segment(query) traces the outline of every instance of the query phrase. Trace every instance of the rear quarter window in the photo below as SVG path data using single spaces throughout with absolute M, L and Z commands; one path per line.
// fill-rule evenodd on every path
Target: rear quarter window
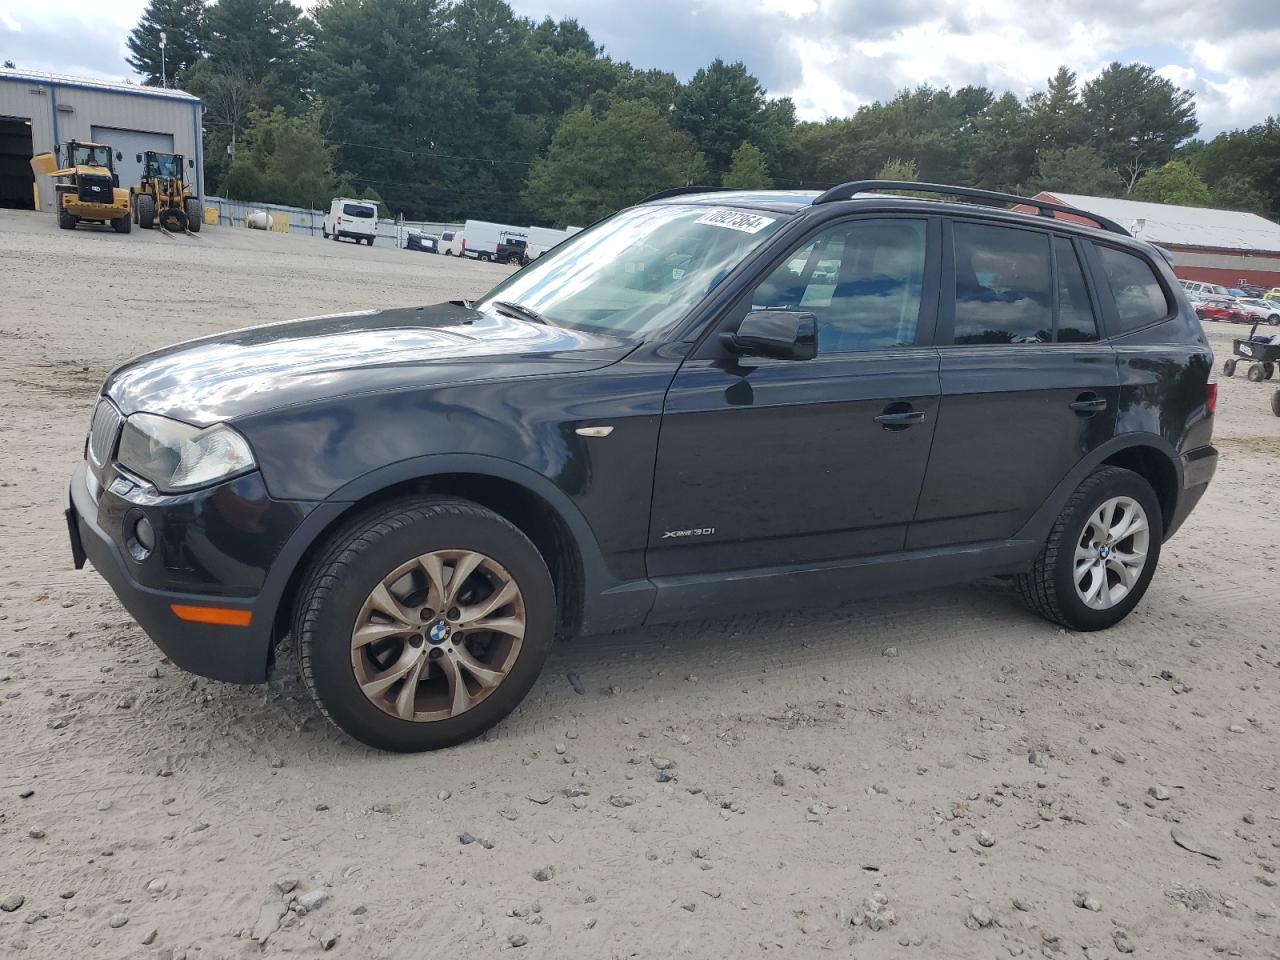
M 1115 248 L 1095 245 L 1114 300 L 1122 333 L 1166 319 L 1173 311 L 1168 295 L 1151 265 L 1141 257 Z

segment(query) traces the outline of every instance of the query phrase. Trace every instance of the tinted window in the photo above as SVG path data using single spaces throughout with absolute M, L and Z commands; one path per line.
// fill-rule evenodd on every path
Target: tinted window
M 371 219 L 375 216 L 376 211 L 373 207 L 356 204 L 348 203 L 343 205 L 343 215 L 348 216 L 365 219 Z
M 817 320 L 819 353 L 832 354 L 915 344 L 925 261 L 925 222 L 893 219 L 846 222 L 824 230 L 798 250 L 752 292 L 752 309 L 785 309 L 812 312 Z
M 1049 237 L 1044 234 L 1001 227 L 960 222 L 954 225 L 955 271 L 956 292 L 954 342 L 958 344 L 1018 344 L 1051 342 L 1053 337 L 1053 295 L 1051 281 Z
M 445 232 L 441 234 L 441 240 L 448 242 L 454 238 L 454 232 Z
M 1072 243 L 1065 238 L 1057 237 L 1054 241 L 1054 246 L 1057 274 L 1057 305 L 1058 313 L 1055 338 L 1057 342 L 1090 342 L 1098 339 L 1096 322 L 1079 261 Z
M 1132 330 L 1163 319 L 1170 314 L 1171 309 L 1164 290 L 1151 266 L 1140 257 L 1111 247 L 1097 246 L 1096 248 L 1113 295 L 1122 330 Z

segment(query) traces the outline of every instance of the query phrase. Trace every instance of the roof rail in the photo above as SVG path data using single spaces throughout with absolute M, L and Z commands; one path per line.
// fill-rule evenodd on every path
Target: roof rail
M 816 204 L 852 199 L 858 193 L 883 190 L 895 190 L 930 193 L 984 201 L 989 204 L 999 203 L 1031 206 L 1036 208 L 1039 216 L 1056 219 L 1056 214 L 1063 213 L 1084 218 L 1095 223 L 1103 230 L 1129 237 L 1131 233 L 1118 223 L 1101 215 L 1062 204 L 1000 192 L 974 188 L 939 184 L 884 180 L 866 180 L 842 183 L 827 190 L 812 202 Z
M 683 195 L 703 193 L 720 192 L 733 189 L 728 187 L 718 186 L 704 186 L 691 185 L 671 188 L 652 194 L 638 202 L 642 204 L 662 199 Z

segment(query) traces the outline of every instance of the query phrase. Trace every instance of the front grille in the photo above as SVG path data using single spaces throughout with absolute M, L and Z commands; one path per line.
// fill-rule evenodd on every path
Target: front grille
M 81 201 L 109 204 L 113 202 L 113 185 L 110 177 L 102 175 L 81 175 L 77 177 L 78 197 Z
M 100 400 L 94 412 L 91 422 L 89 440 L 89 457 L 93 465 L 100 468 L 108 462 L 114 454 L 124 417 L 111 402 L 105 398 Z

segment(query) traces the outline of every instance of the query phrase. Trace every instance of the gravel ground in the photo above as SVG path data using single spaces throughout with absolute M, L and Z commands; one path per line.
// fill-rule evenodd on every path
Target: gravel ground
M 811 613 L 791 612 L 632 631 L 560 645 L 528 701 L 486 740 L 430 756 L 389 756 L 365 749 L 329 728 L 302 691 L 288 650 L 271 685 L 239 688 L 188 676 L 166 663 L 92 571 L 72 571 L 60 506 L 65 481 L 80 454 L 93 394 L 108 369 L 138 351 L 226 328 L 302 315 L 478 295 L 507 270 L 421 254 L 212 227 L 198 239 L 56 230 L 51 218 L 0 211 L 0 829 L 0 956 L 230 958 L 322 953 L 365 958 L 516 955 L 563 958 L 860 957 L 1279 957 L 1280 724 L 1276 498 L 1280 424 L 1266 406 L 1272 388 L 1235 378 L 1222 384 L 1219 475 L 1200 508 L 1167 548 L 1148 598 L 1125 623 L 1104 635 L 1070 635 L 1029 615 L 999 581 Z M 1214 325 L 1209 332 L 1221 356 L 1234 329 Z

